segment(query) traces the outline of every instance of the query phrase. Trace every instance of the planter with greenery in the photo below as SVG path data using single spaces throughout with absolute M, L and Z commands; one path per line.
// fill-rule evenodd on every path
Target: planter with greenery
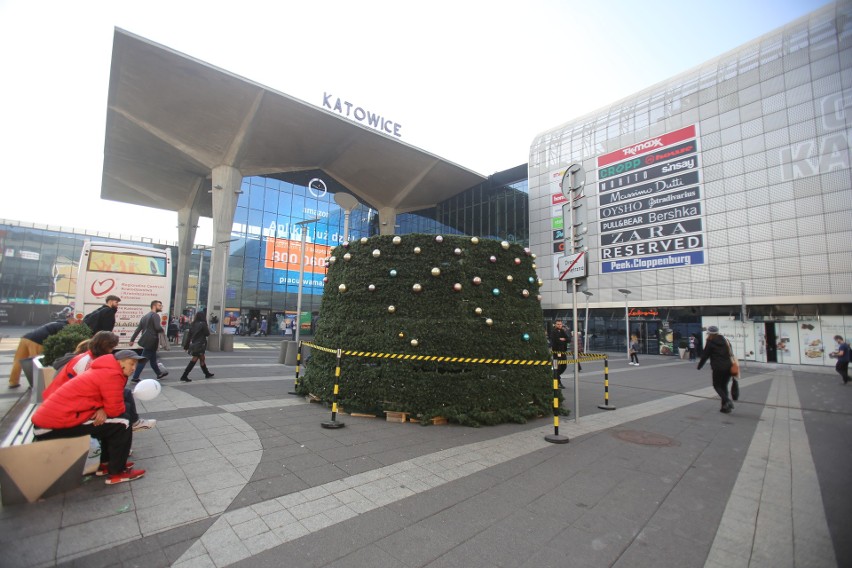
M 82 341 L 91 338 L 93 332 L 84 324 L 67 325 L 57 333 L 48 337 L 43 344 L 43 353 L 42 366 L 50 366 L 56 359 L 68 353 L 74 352 L 78 344 Z
M 381 415 L 386 410 L 406 412 L 427 424 L 437 415 L 465 425 L 517 422 L 552 413 L 553 395 L 550 365 L 474 363 L 470 359 L 548 362 L 550 354 L 542 319 L 534 257 L 519 246 L 475 237 L 421 235 L 379 236 L 338 246 L 332 253 L 314 343 L 323 348 L 343 350 L 338 401 L 350 411 Z M 332 398 L 335 379 L 336 353 L 314 348 L 299 388 L 300 394 L 313 394 L 328 402 Z

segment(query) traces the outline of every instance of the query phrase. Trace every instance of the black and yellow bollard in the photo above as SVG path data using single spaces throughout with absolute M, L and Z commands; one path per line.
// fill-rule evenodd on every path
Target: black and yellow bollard
M 295 395 L 299 395 L 298 390 L 299 381 L 300 375 L 300 367 L 302 347 L 302 341 L 300 341 L 298 345 L 296 361 L 295 379 L 294 382 L 293 391 L 291 391 L 287 394 Z
M 611 410 L 615 410 L 617 407 L 609 405 L 609 392 L 608 369 L 608 358 L 604 358 L 604 405 L 598 405 L 598 409 Z
M 552 379 L 554 392 L 553 401 L 554 434 L 545 436 L 545 440 L 551 443 L 560 444 L 564 444 L 570 441 L 568 437 L 559 434 L 559 399 L 558 397 L 560 392 L 559 385 L 559 378 L 557 372 L 558 361 L 554 360 L 553 367 L 553 375 Z
M 322 428 L 335 429 L 345 427 L 345 424 L 336 420 L 337 408 L 337 402 L 339 390 L 339 382 L 341 371 L 341 363 L 342 349 L 337 349 L 337 362 L 335 370 L 335 377 L 332 404 L 332 416 L 330 421 L 326 421 L 321 423 Z

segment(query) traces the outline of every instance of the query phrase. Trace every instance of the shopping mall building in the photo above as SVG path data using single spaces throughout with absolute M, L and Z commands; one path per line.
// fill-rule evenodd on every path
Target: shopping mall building
M 833 335 L 852 336 L 852 169 L 852 3 L 840 1 L 706 63 L 604 108 L 542 133 L 532 142 L 529 163 L 487 177 L 402 142 L 392 122 L 330 94 L 324 106 L 310 105 L 121 30 L 115 30 L 101 198 L 175 211 L 180 241 L 172 244 L 176 269 L 174 305 L 220 313 L 226 323 L 264 315 L 275 325 L 296 312 L 302 238 L 306 243 L 301 311 L 309 320 L 319 312 L 325 257 L 343 238 L 395 233 L 467 234 L 521 243 L 536 253 L 545 321 L 570 318 L 574 304 L 569 277 L 577 276 L 579 328 L 588 328 L 589 349 L 614 351 L 625 349 L 625 312 L 643 353 L 675 354 L 688 336 L 714 324 L 730 337 L 741 358 L 795 364 L 832 365 Z M 34 324 L 74 299 L 70 276 L 84 239 L 138 241 L 134 238 L 0 221 L 0 322 Z M 195 227 L 200 216 L 213 218 L 214 247 L 194 247 Z M 339 196 L 355 197 L 354 209 Z

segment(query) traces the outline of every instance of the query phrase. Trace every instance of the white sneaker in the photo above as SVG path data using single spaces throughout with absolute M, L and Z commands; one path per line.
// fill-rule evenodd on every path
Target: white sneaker
M 133 425 L 133 431 L 143 430 L 147 430 L 153 428 L 156 424 L 156 419 L 138 419 Z
M 632 362 L 627 363 L 632 366 L 633 365 L 635 364 L 631 361 Z
M 635 366 L 639 366 L 639 363 L 634 363 Z

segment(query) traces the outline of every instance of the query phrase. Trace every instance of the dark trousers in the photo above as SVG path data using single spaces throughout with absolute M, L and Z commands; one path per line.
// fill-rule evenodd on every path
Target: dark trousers
M 151 367 L 154 371 L 156 376 L 159 377 L 161 373 L 158 365 L 157 354 L 157 350 L 155 349 L 152 350 L 144 349 L 142 351 L 142 356 L 146 358 L 150 364 Z M 133 380 L 138 380 L 144 368 L 144 365 L 137 365 L 136 369 L 133 376 Z
M 713 369 L 712 373 L 713 387 L 721 399 L 723 406 L 732 403 L 729 395 L 730 369 L 717 370 Z
M 836 364 L 836 370 L 840 375 L 843 380 L 844 384 L 849 382 L 850 378 L 848 373 L 849 363 L 848 361 L 844 362 L 838 361 Z
M 139 419 L 134 398 L 131 390 L 126 388 L 124 390 L 125 416 L 129 419 L 131 427 Z
M 95 426 L 89 422 L 75 427 L 52 430 L 44 434 L 35 436 L 37 440 L 47 440 L 61 438 L 69 438 L 89 435 L 99 440 L 101 445 L 101 454 L 100 459 L 102 464 L 107 463 L 109 475 L 116 475 L 124 471 L 132 444 L 132 429 L 127 419 L 113 418 L 99 426 Z
M 556 376 L 561 379 L 562 374 L 563 374 L 567 367 L 567 363 L 565 362 L 558 363 L 557 361 L 567 361 L 567 353 L 561 352 L 554 352 L 553 355 L 556 372 Z
M 638 355 L 635 351 L 631 351 L 630 357 L 630 361 L 639 364 Z

